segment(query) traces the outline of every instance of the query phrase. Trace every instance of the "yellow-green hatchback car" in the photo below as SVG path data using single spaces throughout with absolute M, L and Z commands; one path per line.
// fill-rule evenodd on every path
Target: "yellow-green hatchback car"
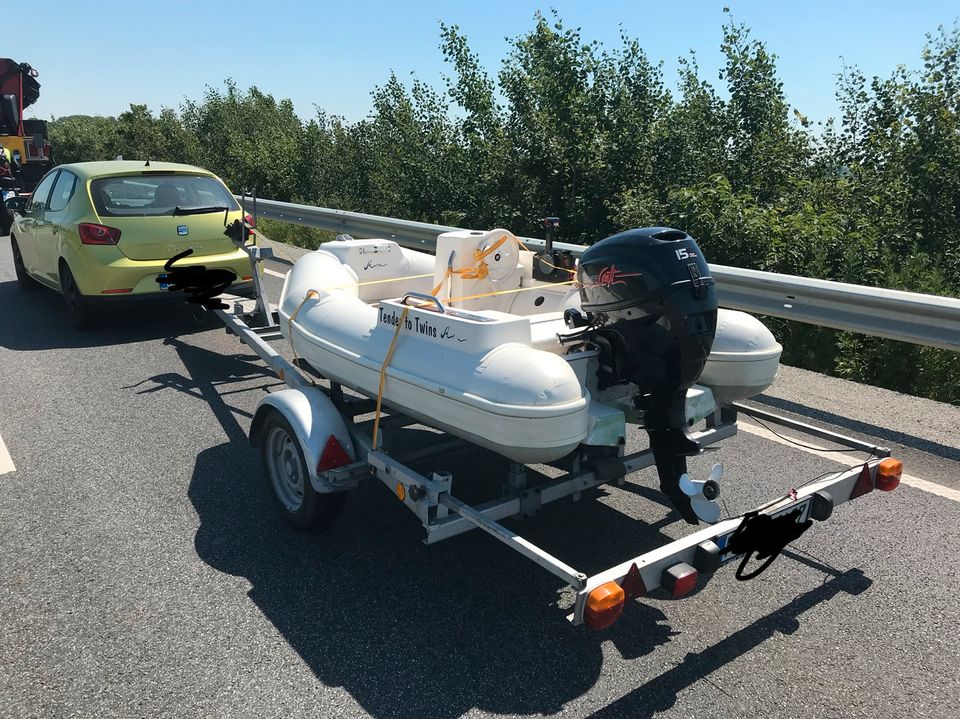
M 184 299 L 184 294 L 167 292 L 163 280 L 166 262 L 190 247 L 193 253 L 175 263 L 178 268 L 196 265 L 232 271 L 238 278 L 227 290 L 233 294 L 248 295 L 253 287 L 249 257 L 224 231 L 243 216 L 242 209 L 220 178 L 201 168 L 183 164 L 131 161 L 67 163 L 54 168 L 43 177 L 14 223 L 10 235 L 16 275 L 21 289 L 34 289 L 39 283 L 63 294 L 69 318 L 76 328 L 88 325 L 101 305 L 137 300 Z

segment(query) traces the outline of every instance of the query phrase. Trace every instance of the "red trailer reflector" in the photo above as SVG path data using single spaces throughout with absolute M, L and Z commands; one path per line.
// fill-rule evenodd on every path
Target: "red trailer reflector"
M 851 500 L 868 493 L 872 491 L 874 487 L 872 478 L 870 472 L 869 466 L 866 463 L 863 467 L 859 477 L 850 495 Z
M 690 592 L 696 585 L 698 577 L 698 571 L 693 567 L 688 564 L 681 562 L 670 567 L 664 571 L 661 581 L 662 586 L 669 591 L 674 598 L 678 598 Z
M 900 482 L 902 474 L 903 466 L 901 461 L 891 457 L 881 461 L 877 469 L 876 484 L 876 489 L 883 491 L 891 491 L 897 488 Z
M 624 591 L 626 600 L 647 596 L 646 587 L 636 563 L 633 563 L 622 581 L 620 586 Z
M 352 460 L 335 436 L 331 434 L 327 441 L 317 466 L 317 471 L 319 472 L 349 464 Z
M 619 618 L 623 611 L 625 600 L 625 594 L 622 588 L 614 581 L 610 581 L 595 588 L 588 595 L 584 611 L 584 623 L 592 629 L 597 630 L 609 627 Z

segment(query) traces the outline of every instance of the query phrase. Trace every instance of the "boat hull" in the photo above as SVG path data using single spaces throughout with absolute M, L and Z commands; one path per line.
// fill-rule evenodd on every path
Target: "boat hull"
M 378 307 L 362 302 L 349 287 L 349 271 L 330 253 L 316 252 L 301 259 L 288 276 L 279 310 L 281 328 L 297 352 L 324 376 L 369 397 L 377 397 L 381 368 L 395 337 L 396 345 L 384 377 L 383 405 L 522 463 L 553 461 L 573 451 L 587 437 L 590 396 L 563 357 L 529 347 L 529 320 L 491 311 L 440 315 L 433 309 L 405 307 L 398 301 L 381 301 Z M 324 277 L 329 285 L 346 285 L 327 290 L 316 287 L 316 277 Z

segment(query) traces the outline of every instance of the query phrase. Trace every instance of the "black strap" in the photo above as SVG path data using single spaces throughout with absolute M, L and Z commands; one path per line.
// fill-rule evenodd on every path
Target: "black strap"
M 754 511 L 745 514 L 740 524 L 730 537 L 725 547 L 724 553 L 744 555 L 736 573 L 736 578 L 742 582 L 755 578 L 768 568 L 788 544 L 801 536 L 814 522 L 809 518 L 802 522 L 797 522 L 802 512 L 802 507 L 796 510 L 774 517 Z M 745 571 L 748 563 L 755 552 L 758 560 L 763 560 L 759 567 L 749 573 Z

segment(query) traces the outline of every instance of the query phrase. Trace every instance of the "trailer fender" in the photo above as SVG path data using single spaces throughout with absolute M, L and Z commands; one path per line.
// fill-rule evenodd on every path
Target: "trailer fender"
M 299 389 L 286 389 L 271 393 L 261 400 L 252 421 L 249 436 L 252 446 L 259 447 L 262 441 L 262 431 L 265 418 L 273 411 L 277 411 L 287 420 L 294 431 L 301 446 L 310 474 L 311 482 L 317 492 L 328 492 L 332 489 L 317 473 L 317 466 L 330 436 L 334 435 L 353 462 L 356 454 L 344 420 L 334 405 L 321 390 L 311 387 Z

